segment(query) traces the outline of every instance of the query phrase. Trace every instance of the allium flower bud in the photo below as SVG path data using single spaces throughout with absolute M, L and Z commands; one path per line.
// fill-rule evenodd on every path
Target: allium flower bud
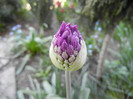
M 70 23 L 66 24 L 67 23 L 63 22 L 62 25 L 61 25 L 59 30 L 54 37 L 51 43 L 50 50 L 50 52 L 49 52 L 51 60 L 55 66 L 63 70 L 71 71 L 75 71 L 81 68 L 84 64 L 86 60 L 87 52 L 86 45 L 79 31 L 78 30 L 77 25 L 71 25 Z

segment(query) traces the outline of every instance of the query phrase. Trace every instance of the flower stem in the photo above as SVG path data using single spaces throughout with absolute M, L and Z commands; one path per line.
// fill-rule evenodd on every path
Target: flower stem
M 65 75 L 66 85 L 66 89 L 67 99 L 71 99 L 71 71 L 65 71 Z

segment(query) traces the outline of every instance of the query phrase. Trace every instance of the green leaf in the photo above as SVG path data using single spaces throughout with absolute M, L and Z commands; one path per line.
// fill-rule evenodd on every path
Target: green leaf
M 48 66 L 45 71 L 45 75 L 48 76 L 51 70 L 51 66 Z
M 78 99 L 89 99 L 90 89 L 89 88 L 85 88 L 81 90 L 80 93 L 80 94 Z
M 50 85 L 48 81 L 44 81 L 43 83 L 43 87 L 47 94 L 55 94 L 56 92 L 55 88 L 51 85 Z
M 48 36 L 42 39 L 43 41 L 43 43 L 45 43 L 49 41 L 50 39 L 51 41 L 53 37 L 52 36 Z
M 24 96 L 23 92 L 19 90 L 18 92 L 17 90 L 17 95 L 18 99 L 25 99 Z
M 48 94 L 50 95 L 47 95 L 46 99 L 64 99 L 66 98 L 62 98 L 57 95 L 52 94 Z
M 21 50 L 17 52 L 13 57 L 14 60 L 16 58 L 23 54 L 26 50 Z
M 43 26 L 41 26 L 40 31 L 40 38 L 43 38 L 44 36 L 44 31 Z
M 26 65 L 26 70 L 33 71 L 31 72 L 36 72 L 36 69 L 29 65 Z
M 56 87 L 56 76 L 55 72 L 54 72 L 51 79 L 51 82 L 54 87 Z
M 81 87 L 81 89 L 82 89 L 86 88 L 87 80 L 88 82 L 88 78 L 87 75 L 88 77 L 88 72 L 86 72 L 83 76 Z
M 17 75 L 22 72 L 22 71 L 24 68 L 26 64 L 29 60 L 30 58 L 30 54 L 27 54 L 23 59 L 23 60 L 20 66 L 16 72 L 16 76 Z
M 30 76 L 28 76 L 30 83 L 32 90 L 35 90 L 35 88 L 32 77 Z
M 39 99 L 42 99 L 41 92 L 41 90 L 39 82 L 36 80 L 35 81 L 36 86 Z

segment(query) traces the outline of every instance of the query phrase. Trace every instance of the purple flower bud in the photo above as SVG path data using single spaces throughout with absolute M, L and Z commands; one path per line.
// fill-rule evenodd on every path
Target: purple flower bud
M 59 30 L 55 36 L 55 37 L 53 41 L 53 47 L 55 47 L 55 46 L 59 48 L 58 49 L 56 52 L 59 54 L 61 54 L 61 53 L 66 51 L 69 57 L 74 54 L 74 50 L 78 52 L 80 51 L 81 47 L 81 43 L 82 37 L 79 31 L 78 30 L 77 25 L 71 25 L 70 23 L 66 24 L 64 21 L 61 25 Z M 55 48 L 53 49 L 57 49 L 57 48 Z
M 77 70 L 82 67 L 85 62 L 86 57 L 87 55 L 87 51 L 85 43 L 79 31 L 78 30 L 77 25 L 71 25 L 70 23 L 66 24 L 67 23 L 63 22 L 60 27 L 60 28 L 56 34 L 55 35 L 50 48 L 50 57 L 54 65 L 61 69 L 69 71 L 73 71 Z

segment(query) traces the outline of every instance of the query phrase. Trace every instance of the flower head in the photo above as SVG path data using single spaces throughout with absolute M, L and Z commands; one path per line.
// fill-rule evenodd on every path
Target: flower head
M 59 6 L 60 8 L 61 4 L 58 0 L 56 3 L 58 8 Z
M 70 9 L 74 9 L 74 5 L 73 2 L 70 6 Z
M 15 33 L 11 31 L 10 33 L 9 31 L 9 35 L 13 35 Z
M 59 11 L 62 13 L 66 11 L 64 8 L 61 8 Z
M 51 44 L 50 51 L 50 57 L 54 65 L 59 68 L 65 70 L 69 71 L 73 71 L 77 70 L 82 67 L 85 62 L 87 54 L 86 46 L 84 41 L 79 31 L 78 30 L 77 25 L 71 25 L 70 23 L 66 24 L 67 23 L 63 22 L 62 25 L 61 25 L 59 30 L 55 35 Z

